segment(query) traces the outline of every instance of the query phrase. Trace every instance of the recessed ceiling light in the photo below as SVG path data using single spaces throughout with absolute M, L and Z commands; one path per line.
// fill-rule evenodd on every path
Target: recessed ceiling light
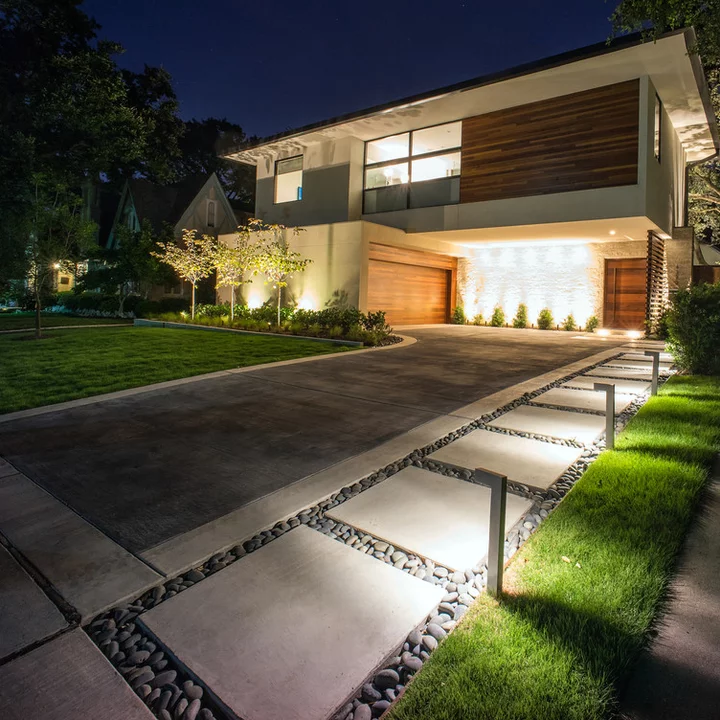
M 611 230 L 610 229 L 609 234 L 612 236 L 616 235 L 616 231 L 615 230 Z

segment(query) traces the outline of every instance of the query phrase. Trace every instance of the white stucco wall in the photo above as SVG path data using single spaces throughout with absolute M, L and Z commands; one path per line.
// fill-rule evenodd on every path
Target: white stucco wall
M 472 256 L 460 259 L 458 265 L 458 304 L 462 305 L 469 319 L 480 312 L 488 321 L 497 303 L 504 309 L 507 322 L 511 322 L 520 302 L 528 305 L 529 322 L 536 323 L 541 308 L 549 307 L 557 324 L 571 312 L 577 323 L 584 325 L 588 318 L 594 315 L 602 322 L 604 267 L 606 258 L 646 257 L 646 241 L 621 241 L 607 243 L 560 242 L 554 243 L 489 243 L 472 250 Z
M 283 290 L 283 297 L 307 309 L 323 309 L 332 298 L 335 291 L 344 291 L 350 304 L 357 307 L 360 302 L 360 280 L 363 256 L 361 222 L 353 222 L 311 226 L 307 228 L 296 237 L 289 235 L 287 239 L 291 248 L 312 261 L 304 272 L 298 273 L 289 280 L 288 287 Z M 252 283 L 244 285 L 236 292 L 236 299 L 241 297 L 253 307 L 258 307 L 276 294 L 274 288 L 261 274 L 252 278 Z M 218 302 L 229 302 L 231 292 L 227 287 L 218 290 Z M 220 240 L 231 237 L 221 235 Z

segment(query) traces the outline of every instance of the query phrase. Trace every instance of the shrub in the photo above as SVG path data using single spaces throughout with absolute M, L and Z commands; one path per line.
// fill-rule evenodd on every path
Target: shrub
M 599 321 L 597 317 L 593 315 L 586 321 L 585 330 L 587 332 L 591 332 L 591 333 L 595 331 L 599 325 Z
M 669 306 L 662 311 L 655 324 L 652 334 L 660 340 L 667 340 L 669 337 L 669 329 L 668 325 L 670 309 Z
M 541 310 L 537 320 L 537 324 L 539 329 L 544 330 L 552 329 L 554 324 L 554 320 L 550 309 L 546 307 Z
M 230 316 L 230 305 L 229 304 L 200 304 L 196 305 L 195 312 L 196 316 L 218 318 Z
M 505 316 L 504 312 L 500 306 L 496 305 L 491 318 L 490 325 L 494 327 L 503 327 L 505 324 Z
M 683 369 L 693 374 L 720 375 L 720 295 L 720 283 L 714 284 L 702 284 L 678 291 L 673 299 L 667 320 L 670 349 L 674 356 L 676 363 Z
M 526 328 L 528 324 L 528 310 L 526 304 L 520 303 L 515 317 L 513 320 L 513 328 Z
M 562 326 L 563 330 L 568 331 L 573 331 L 577 330 L 577 326 L 574 317 L 571 312 L 562 322 Z
M 451 317 L 451 324 L 457 324 L 462 325 L 466 324 L 466 317 L 463 308 L 459 306 L 456 306 L 453 311 Z
M 473 318 L 471 322 L 472 325 L 478 326 L 482 326 L 485 324 L 484 319 L 482 313 L 477 313 Z
M 189 310 L 190 304 L 188 298 L 164 298 L 160 300 L 152 301 L 143 299 L 136 303 L 134 312 L 136 316 L 142 318 L 163 313 L 176 313 Z

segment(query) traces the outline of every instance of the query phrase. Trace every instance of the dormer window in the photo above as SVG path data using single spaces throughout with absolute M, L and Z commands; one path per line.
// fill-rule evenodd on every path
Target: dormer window
M 216 205 L 215 201 L 209 200 L 207 204 L 207 227 L 214 228 L 216 223 Z
M 302 200 L 303 182 L 303 156 L 297 156 L 277 161 L 275 168 L 276 172 L 275 185 L 275 204 Z

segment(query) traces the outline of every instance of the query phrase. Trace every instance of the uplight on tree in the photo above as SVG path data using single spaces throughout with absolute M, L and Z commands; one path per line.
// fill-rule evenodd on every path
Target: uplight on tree
M 229 287 L 231 291 L 231 321 L 234 317 L 235 291 L 237 287 L 253 281 L 246 275 L 256 275 L 259 271 L 257 262 L 258 248 L 252 241 L 251 230 L 246 226 L 239 226 L 235 236 L 226 243 L 218 242 L 215 247 L 214 263 L 217 270 L 216 288 Z
M 258 219 L 251 219 L 247 226 L 250 231 L 258 234 L 259 248 L 256 260 L 257 267 L 273 284 L 277 291 L 277 324 L 280 325 L 281 317 L 282 289 L 288 286 L 288 281 L 296 272 L 303 272 L 312 261 L 302 257 L 300 253 L 291 250 L 287 242 L 287 233 L 291 232 L 293 237 L 297 237 L 302 230 L 296 227 L 290 228 L 277 224 L 269 225 Z
M 156 257 L 173 268 L 179 277 L 190 282 L 192 287 L 191 304 L 191 319 L 194 319 L 195 311 L 195 297 L 197 282 L 211 275 L 215 266 L 215 241 L 211 236 L 205 235 L 198 236 L 195 230 L 184 229 L 183 233 L 182 244 L 170 243 L 156 243 L 161 251 L 151 253 Z

